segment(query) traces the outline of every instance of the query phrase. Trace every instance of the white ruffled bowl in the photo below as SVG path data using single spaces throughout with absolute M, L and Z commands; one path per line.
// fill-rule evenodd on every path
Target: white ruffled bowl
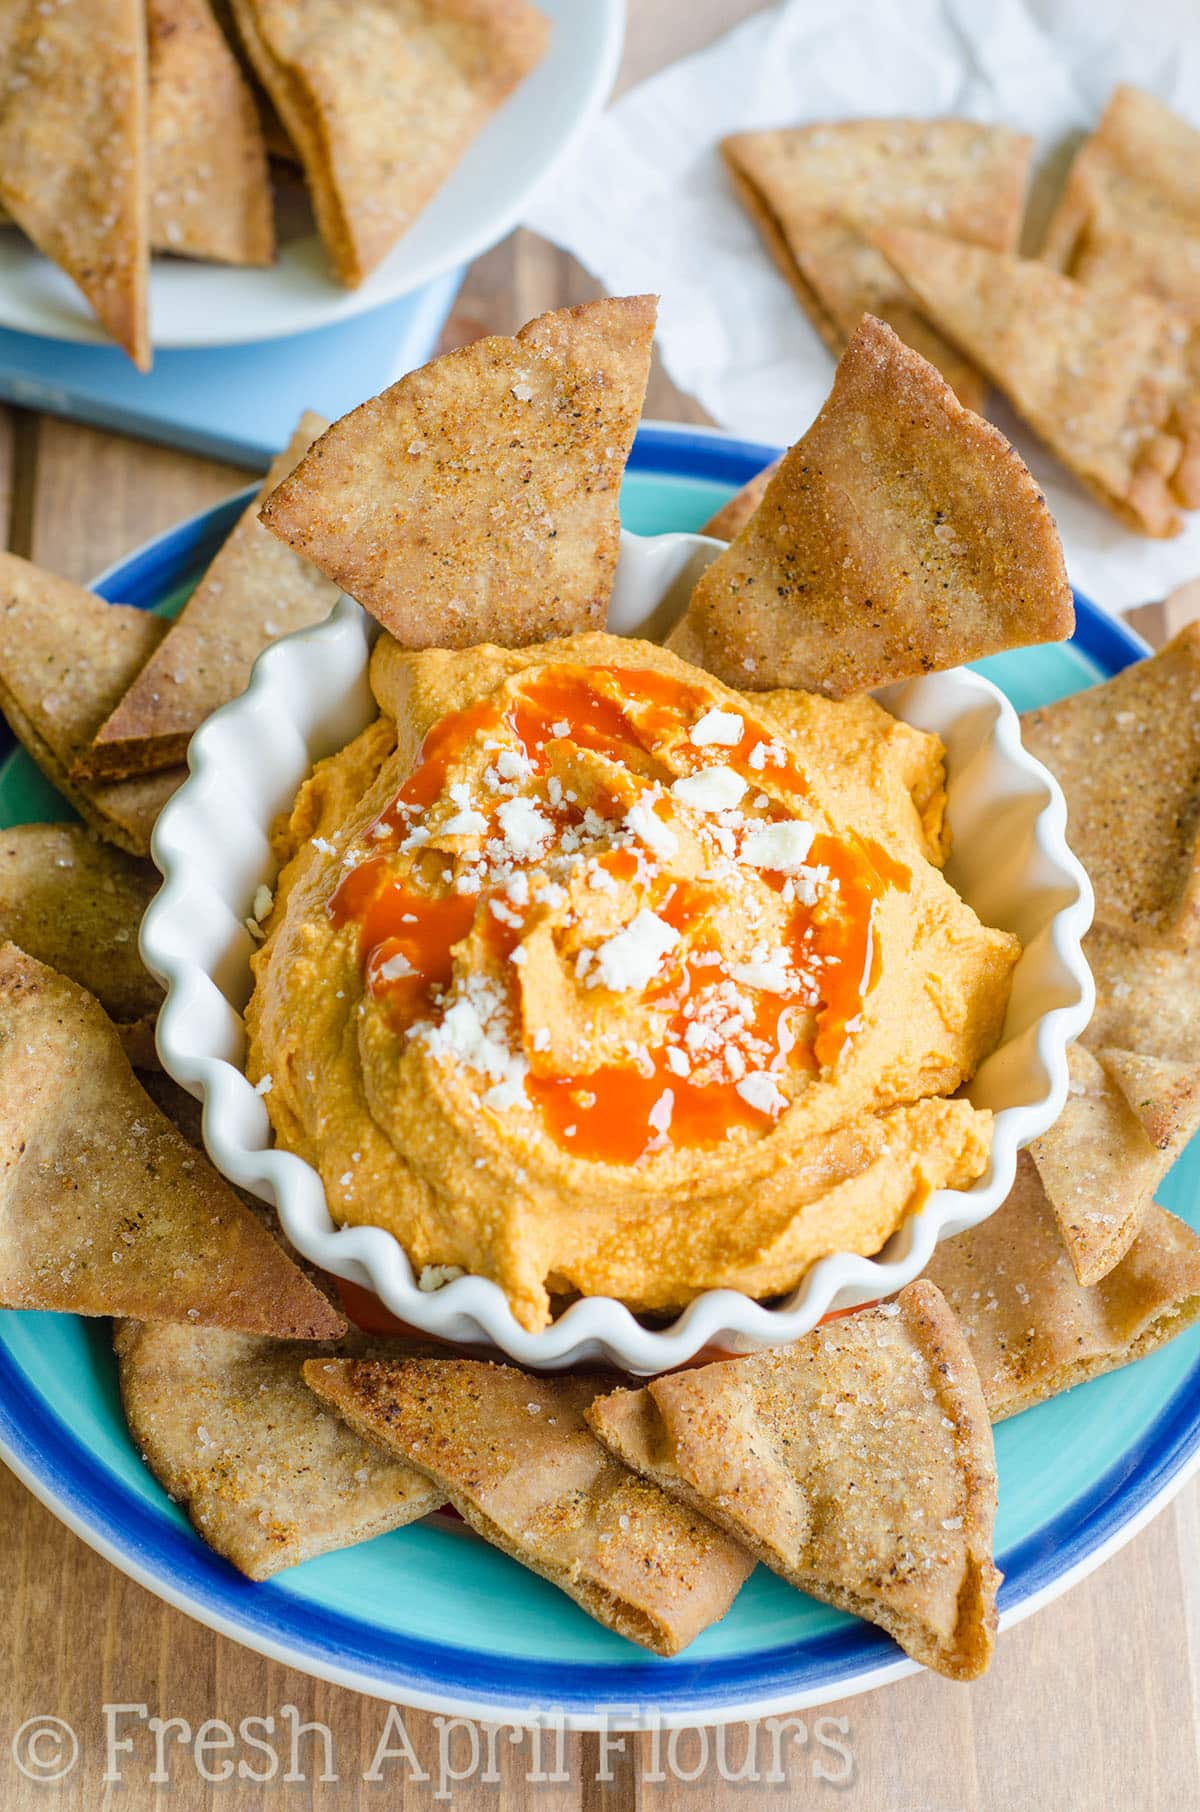
M 356 603 L 344 596 L 325 623 L 281 640 L 260 656 L 245 694 L 211 716 L 191 740 L 190 777 L 162 811 L 152 849 L 165 881 L 142 923 L 142 957 L 168 990 L 158 1023 L 158 1049 L 167 1072 L 204 1102 L 203 1135 L 212 1160 L 230 1180 L 275 1204 L 287 1236 L 301 1253 L 326 1271 L 375 1292 L 389 1311 L 412 1326 L 453 1342 L 489 1344 L 531 1367 L 554 1368 L 600 1358 L 637 1375 L 677 1366 L 710 1345 L 738 1353 L 795 1339 L 832 1311 L 889 1295 L 921 1274 L 938 1240 L 982 1221 L 1000 1205 L 1013 1183 L 1017 1151 L 1053 1123 L 1066 1099 L 1066 1048 L 1089 1021 L 1095 990 L 1080 945 L 1092 917 L 1092 888 L 1065 840 L 1065 803 L 1056 781 L 1022 746 L 1012 704 L 984 677 L 963 668 L 885 687 L 877 696 L 898 718 L 940 734 L 947 748 L 948 818 L 954 844 L 947 877 L 985 922 L 1015 932 L 1023 943 L 1002 1038 L 966 1092 L 995 1115 L 991 1162 L 968 1190 L 940 1190 L 896 1232 L 876 1259 L 836 1253 L 818 1262 L 788 1299 L 770 1308 L 734 1290 L 706 1291 L 666 1328 L 646 1326 L 613 1298 L 580 1299 L 539 1334 L 521 1329 L 496 1283 L 468 1275 L 431 1292 L 418 1289 L 407 1255 L 391 1233 L 372 1227 L 338 1228 L 330 1218 L 320 1177 L 303 1159 L 274 1147 L 266 1106 L 243 1072 L 245 1039 L 241 1014 L 251 986 L 247 921 L 259 884 L 275 882 L 267 832 L 315 761 L 344 746 L 375 714 L 366 671 L 376 627 Z M 608 626 L 617 633 L 661 635 L 681 609 L 695 577 L 722 545 L 695 535 L 625 535 Z

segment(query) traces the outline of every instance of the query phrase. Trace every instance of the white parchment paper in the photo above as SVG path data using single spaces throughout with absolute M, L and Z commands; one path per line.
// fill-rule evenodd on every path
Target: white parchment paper
M 1039 152 L 1030 225 L 1044 212 L 1070 149 L 1097 118 L 1113 86 L 1122 79 L 1147 87 L 1200 126 L 1200 0 L 792 0 L 754 16 L 700 53 L 668 67 L 621 98 L 599 121 L 549 188 L 541 193 L 526 224 L 571 251 L 613 294 L 656 290 L 662 297 L 658 342 L 669 373 L 723 426 L 745 436 L 783 446 L 795 440 L 813 418 L 829 388 L 833 362 L 728 186 L 715 142 L 733 130 L 860 116 L 957 114 L 1010 124 L 1035 135 Z M 1174 541 L 1150 541 L 1117 525 L 994 399 L 988 412 L 1015 441 L 1043 486 L 1061 530 L 1073 583 L 1103 606 L 1116 612 L 1161 597 L 1178 583 L 1200 576 L 1200 511 Z

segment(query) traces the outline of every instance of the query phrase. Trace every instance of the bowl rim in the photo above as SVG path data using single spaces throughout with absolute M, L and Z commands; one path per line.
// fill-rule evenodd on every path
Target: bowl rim
M 968 1190 L 938 1191 L 904 1225 L 908 1249 L 893 1260 L 832 1253 L 815 1265 L 783 1306 L 769 1308 L 733 1289 L 706 1290 L 664 1328 L 648 1328 L 622 1303 L 606 1296 L 580 1299 L 537 1334 L 519 1327 L 499 1286 L 479 1276 L 465 1276 L 435 1292 L 419 1291 L 404 1251 L 392 1234 L 372 1226 L 337 1228 L 328 1213 L 319 1176 L 304 1160 L 271 1146 L 258 1150 L 227 1131 L 252 1089 L 242 1070 L 220 1053 L 198 1049 L 189 1031 L 197 988 L 218 986 L 199 962 L 179 953 L 170 934 L 173 907 L 187 876 L 187 838 L 176 829 L 219 762 L 210 745 L 220 740 L 219 719 L 258 708 L 293 655 L 278 653 L 301 641 L 306 649 L 356 629 L 366 651 L 365 612 L 345 597 L 325 622 L 276 643 L 261 656 L 245 694 L 220 710 L 196 733 L 189 751 L 190 778 L 166 807 L 155 831 L 153 853 L 165 879 L 142 924 L 142 955 L 168 989 L 159 1021 L 159 1054 L 170 1075 L 204 1101 L 203 1128 L 208 1153 L 227 1177 L 275 1201 L 286 1233 L 306 1257 L 352 1282 L 367 1285 L 402 1321 L 456 1342 L 485 1341 L 524 1364 L 554 1367 L 601 1355 L 637 1373 L 651 1373 L 683 1362 L 705 1346 L 761 1346 L 796 1338 L 831 1309 L 888 1295 L 922 1271 L 945 1227 L 975 1224 L 995 1209 L 1010 1188 L 1018 1149 L 1051 1122 L 1066 1096 L 1066 1048 L 1087 1022 L 1092 1006 L 1091 977 L 1079 946 L 1091 920 L 1091 886 L 1065 840 L 1065 805 L 1057 781 L 1022 747 L 1015 708 L 991 681 L 966 669 L 953 670 L 952 682 L 995 704 L 996 716 L 989 738 L 1009 764 L 1037 781 L 1047 795 L 1036 818 L 1035 847 L 1052 860 L 1075 894 L 1053 914 L 1051 940 L 1060 965 L 1078 984 L 1075 1000 L 1049 1008 L 1037 1022 L 1036 1053 L 1050 1084 L 1039 1102 L 998 1109 L 989 1169 Z M 695 439 L 743 467 L 771 451 L 715 433 L 672 432 L 645 425 L 661 452 L 676 443 L 684 476 L 696 476 Z M 1106 652 L 1126 662 L 1142 653 L 1136 638 L 1120 625 Z M 727 467 L 717 475 L 735 483 L 738 472 Z

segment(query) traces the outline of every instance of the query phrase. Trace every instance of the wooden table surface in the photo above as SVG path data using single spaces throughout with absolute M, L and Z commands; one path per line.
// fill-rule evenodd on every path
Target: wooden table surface
M 1200 1482 L 1194 1481 L 1151 1525 L 1097 1573 L 1004 1637 L 990 1675 L 970 1688 L 921 1674 L 867 1696 L 810 1711 L 780 1734 L 781 1764 L 772 1771 L 772 1732 L 732 1725 L 721 1740 L 686 1734 L 670 1750 L 634 1736 L 605 1758 L 595 1736 L 567 1738 L 559 1779 L 541 1780 L 528 1740 L 499 1746 L 491 1776 L 452 1785 L 440 1777 L 470 1768 L 472 1734 L 418 1711 L 401 1713 L 411 1756 L 374 1763 L 388 1708 L 261 1658 L 204 1629 L 133 1584 L 66 1530 L 9 1474 L 0 1467 L 0 1809 L 166 1807 L 178 1812 L 224 1807 L 342 1809 L 490 1804 L 548 1812 L 699 1812 L 730 1805 L 840 1806 L 847 1812 L 1108 1812 L 1108 1808 L 1193 1809 L 1200 1805 Z M 182 516 L 218 500 L 246 481 L 235 469 L 45 417 L 0 413 L 0 516 L 10 548 L 80 580 Z M 473 268 L 447 333 L 447 344 L 513 328 L 542 310 L 595 295 L 595 286 L 566 256 L 520 233 Z M 692 0 L 687 8 L 633 0 L 623 83 L 696 46 L 755 7 L 744 0 Z M 28 1719 L 63 1719 L 78 1735 L 79 1762 L 58 1785 L 26 1777 L 12 1757 L 13 1738 Z M 220 1781 L 225 1754 L 194 1742 L 207 1719 L 277 1718 L 278 1773 L 262 1785 L 246 1774 L 269 1771 L 261 1752 L 238 1748 L 242 1776 Z M 646 413 L 689 421 L 704 418 L 656 369 Z M 1198 589 L 1139 615 L 1152 640 L 1200 609 Z M 183 1722 L 163 1736 L 164 1764 L 139 1713 L 105 1713 L 120 1704 Z M 106 1716 L 135 1739 L 105 1782 Z M 303 1736 L 291 1767 L 291 1721 L 325 1725 L 330 1738 Z M 756 1737 L 758 1781 L 729 1786 Z

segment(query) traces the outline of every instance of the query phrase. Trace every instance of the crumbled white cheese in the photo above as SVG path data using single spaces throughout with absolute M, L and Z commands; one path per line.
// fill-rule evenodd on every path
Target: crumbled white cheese
M 748 1105 L 757 1111 L 769 1114 L 775 1114 L 783 1111 L 787 1104 L 786 1098 L 780 1091 L 774 1078 L 766 1071 L 752 1071 L 736 1083 L 736 1092 Z
M 797 870 L 804 864 L 813 844 L 815 833 L 813 826 L 798 820 L 752 826 L 744 837 L 741 850 L 742 860 L 752 866 L 781 871 Z
M 664 956 L 678 945 L 680 937 L 677 931 L 648 909 L 641 909 L 628 926 L 598 947 L 594 972 L 588 985 L 601 985 L 614 991 L 640 991 L 645 989 L 657 971 Z
M 667 861 L 678 851 L 678 838 L 675 832 L 659 818 L 649 800 L 640 799 L 630 808 L 624 820 L 625 828 L 647 846 L 653 854 Z
M 684 804 L 705 812 L 722 812 L 737 806 L 747 789 L 747 782 L 731 768 L 720 766 L 712 766 L 676 780 L 671 789 L 674 796 Z
M 418 1287 L 421 1291 L 430 1292 L 436 1291 L 465 1274 L 464 1267 L 451 1264 L 431 1264 L 423 1267 L 418 1278 Z
M 403 952 L 398 952 L 378 966 L 375 972 L 375 979 L 384 982 L 390 982 L 414 974 L 413 966 L 407 957 Z
M 534 858 L 544 850 L 553 833 L 553 825 L 534 801 L 522 796 L 503 801 L 498 810 L 498 818 L 503 838 L 509 852 L 517 858 Z
M 744 718 L 738 712 L 724 711 L 715 706 L 708 709 L 692 727 L 689 733 L 689 740 L 697 747 L 716 745 L 734 747 L 740 742 L 744 733 Z

